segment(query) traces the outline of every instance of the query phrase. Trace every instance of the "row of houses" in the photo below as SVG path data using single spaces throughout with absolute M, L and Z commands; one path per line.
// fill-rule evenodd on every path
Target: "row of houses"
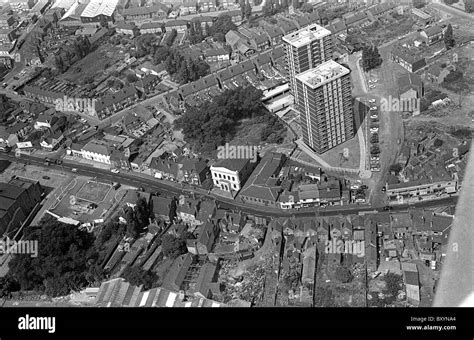
M 284 52 L 283 48 L 280 46 L 275 48 L 261 53 L 255 56 L 238 64 L 230 66 L 183 86 L 176 90 L 170 92 L 164 96 L 164 104 L 171 110 L 177 110 L 185 108 L 185 104 L 192 106 L 203 101 L 209 100 L 218 95 L 225 90 L 229 89 L 233 89 L 246 84 L 252 84 L 258 88 L 267 89 L 270 81 L 272 87 L 284 81 Z M 222 51 L 218 58 L 226 59 L 226 54 Z M 257 75 L 262 75 L 268 82 L 260 81 Z

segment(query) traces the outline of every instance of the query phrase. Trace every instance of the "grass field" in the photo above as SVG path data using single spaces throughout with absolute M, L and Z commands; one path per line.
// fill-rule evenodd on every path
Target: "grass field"
M 82 200 L 98 204 L 104 200 L 112 186 L 104 183 L 94 182 L 91 181 L 84 184 L 81 188 L 76 194 L 76 197 Z

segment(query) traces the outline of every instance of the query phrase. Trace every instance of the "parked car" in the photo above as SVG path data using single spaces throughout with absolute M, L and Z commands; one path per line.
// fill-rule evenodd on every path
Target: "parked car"
M 374 119 L 378 118 L 378 114 L 377 113 L 373 113 L 370 117 L 370 118 Z
M 370 107 L 370 109 L 371 111 L 376 110 L 378 110 L 378 107 L 377 106 L 374 106 Z
M 111 169 L 111 172 L 115 174 L 118 174 L 120 171 L 121 170 L 115 169 Z
M 377 101 L 374 99 L 370 99 L 367 101 L 371 104 L 373 104 Z
M 378 132 L 378 128 L 376 127 L 372 127 L 374 128 L 370 128 L 370 132 L 372 133 L 373 132 Z
M 72 168 L 71 171 L 75 173 L 78 171 L 77 168 Z

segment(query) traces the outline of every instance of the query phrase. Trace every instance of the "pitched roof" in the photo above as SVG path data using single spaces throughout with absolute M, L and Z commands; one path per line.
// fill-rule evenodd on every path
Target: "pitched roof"
M 85 8 L 81 15 L 83 17 L 90 17 L 92 18 L 97 16 L 102 15 L 110 17 L 112 16 L 118 4 L 118 0 L 91 0 Z
M 106 155 L 108 156 L 110 155 L 110 151 L 108 147 L 105 145 L 93 140 L 90 140 L 82 149 L 83 151 L 87 151 L 98 154 L 102 155 Z
M 210 168 L 222 167 L 230 170 L 239 172 L 243 170 L 243 169 L 250 161 L 250 159 L 220 159 Z
M 424 30 L 424 31 L 428 37 L 439 34 L 443 33 L 443 29 L 442 27 L 438 25 L 434 25 L 434 26 L 428 28 Z
M 153 157 L 151 160 L 149 168 L 165 173 L 173 174 L 176 178 L 178 176 L 179 168 L 179 164 L 173 161 L 172 161 L 158 157 Z
M 96 101 L 96 111 L 100 111 L 115 104 L 119 103 L 128 98 L 133 97 L 136 95 L 136 90 L 134 86 L 130 85 L 126 86 L 122 89 L 114 93 L 107 94 Z

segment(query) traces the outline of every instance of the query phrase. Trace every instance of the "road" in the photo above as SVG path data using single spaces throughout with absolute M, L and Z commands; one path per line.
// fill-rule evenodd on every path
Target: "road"
M 326 216 L 357 214 L 361 212 L 384 211 L 383 204 L 371 206 L 366 205 L 338 206 L 334 206 L 323 208 L 303 208 L 298 210 L 286 211 L 275 208 L 251 206 L 229 199 L 209 194 L 202 189 L 198 189 L 189 187 L 184 187 L 180 184 L 149 178 L 132 173 L 124 173 L 114 174 L 109 171 L 78 164 L 71 164 L 66 161 L 61 165 L 54 165 L 52 164 L 48 167 L 44 165 L 44 160 L 34 157 L 23 155 L 18 159 L 12 154 L 7 154 L 1 153 L 0 157 L 14 162 L 28 163 L 48 168 L 71 172 L 73 168 L 78 169 L 74 174 L 94 177 L 98 180 L 112 182 L 116 182 L 134 187 L 142 187 L 146 191 L 151 193 L 158 192 L 168 195 L 174 196 L 182 194 L 190 195 L 195 193 L 197 197 L 205 197 L 216 200 L 218 207 L 238 211 L 248 214 L 266 217 L 288 217 L 292 216 L 299 217 Z M 412 204 L 405 204 L 391 208 L 395 211 L 403 211 L 410 207 L 426 208 L 439 206 L 454 205 L 457 201 L 457 197 L 455 196 L 433 201 L 429 201 Z

